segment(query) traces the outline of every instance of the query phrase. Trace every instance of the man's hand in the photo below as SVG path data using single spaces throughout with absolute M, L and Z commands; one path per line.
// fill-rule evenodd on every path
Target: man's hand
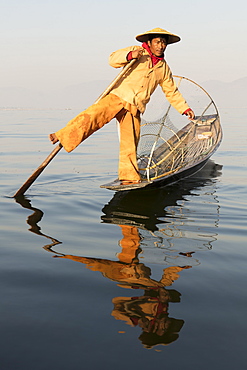
M 132 53 L 132 59 L 139 59 L 143 54 L 144 50 L 143 48 L 139 48 L 141 49 L 134 50 L 130 53 Z
M 193 120 L 195 117 L 195 115 L 192 109 L 189 109 L 183 113 L 189 118 L 187 119 Z

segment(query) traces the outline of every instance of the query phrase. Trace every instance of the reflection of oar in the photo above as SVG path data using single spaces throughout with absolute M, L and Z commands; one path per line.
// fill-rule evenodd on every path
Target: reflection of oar
M 28 179 L 14 195 L 15 198 L 21 195 L 23 195 L 32 184 L 43 171 L 51 161 L 62 148 L 63 147 L 61 143 L 59 143 L 50 154 L 44 161 L 34 172 Z M 108 87 L 99 97 L 96 101 L 95 103 L 98 103 L 97 102 L 108 94 L 124 75 L 132 66 L 136 61 L 136 59 L 133 59 L 132 61 L 127 64 L 112 82 Z
M 51 247 L 61 243 L 61 242 L 51 236 L 49 236 L 41 232 L 41 228 L 37 225 L 41 220 L 44 214 L 42 210 L 38 209 L 39 208 L 32 207 L 31 202 L 24 196 L 18 196 L 20 197 L 16 198 L 16 202 L 18 203 L 24 208 L 34 211 L 27 219 L 27 224 L 31 226 L 29 230 L 30 231 L 38 235 L 43 236 L 51 240 L 52 242 L 51 244 L 47 245 L 46 244 L 43 248 L 49 251 L 52 251 Z

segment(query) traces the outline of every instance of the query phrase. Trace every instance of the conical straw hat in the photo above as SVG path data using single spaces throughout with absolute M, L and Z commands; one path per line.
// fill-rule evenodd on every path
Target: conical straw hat
M 168 38 L 168 39 L 167 43 L 169 44 L 174 43 L 180 41 L 180 37 L 169 32 L 161 28 L 155 28 L 153 29 L 145 32 L 136 36 L 136 40 L 140 42 L 146 42 L 148 41 L 150 36 L 153 35 L 158 35 L 158 37 L 167 36 Z

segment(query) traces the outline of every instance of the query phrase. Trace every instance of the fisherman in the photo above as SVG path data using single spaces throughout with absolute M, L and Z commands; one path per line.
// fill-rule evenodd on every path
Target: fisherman
M 170 104 L 181 114 L 186 115 L 189 119 L 193 119 L 195 115 L 177 88 L 173 79 L 171 71 L 164 58 L 164 53 L 167 45 L 180 41 L 180 37 L 160 28 L 156 28 L 136 36 L 136 40 L 143 44 L 140 46 L 132 46 L 118 50 L 112 53 L 109 58 L 109 63 L 112 67 L 117 68 L 124 67 L 127 63 L 133 59 L 137 60 L 131 70 L 127 72 L 125 77 L 117 83 L 110 93 L 88 108 L 73 119 L 63 128 L 56 132 L 49 135 L 50 141 L 54 144 L 59 141 L 67 152 L 71 152 L 83 141 L 92 134 L 114 118 L 118 119 L 120 130 L 120 147 L 118 177 L 122 184 L 126 184 L 137 183 L 141 181 L 140 175 L 138 169 L 136 152 L 140 134 L 140 115 L 144 113 L 146 105 L 158 85 L 160 85 Z

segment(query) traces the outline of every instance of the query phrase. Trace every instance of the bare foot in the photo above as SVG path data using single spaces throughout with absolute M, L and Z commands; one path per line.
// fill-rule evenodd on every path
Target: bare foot
M 121 180 L 121 184 L 124 185 L 128 185 L 141 183 L 141 180 Z
M 56 136 L 55 133 L 53 133 L 49 135 L 49 138 L 53 145 L 59 141 Z

